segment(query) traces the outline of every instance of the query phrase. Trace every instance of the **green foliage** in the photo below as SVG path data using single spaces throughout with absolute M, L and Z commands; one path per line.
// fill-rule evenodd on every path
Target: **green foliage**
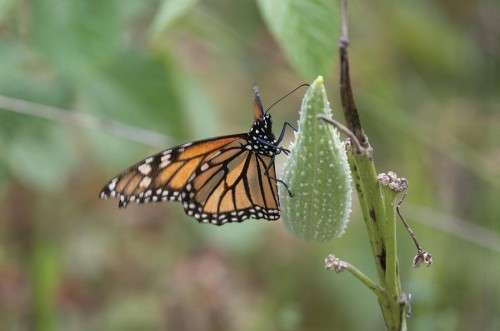
M 38 134 L 29 135 L 22 131 L 16 132 L 15 136 L 11 136 L 12 142 L 5 151 L 8 156 L 7 163 L 11 173 L 27 185 L 47 191 L 58 190 L 62 188 L 65 182 L 66 176 L 70 174 L 71 168 L 76 165 L 76 155 L 71 143 L 67 138 L 67 133 L 63 130 L 59 128 L 45 128 Z
M 50 105 L 92 113 L 102 118 L 109 118 L 167 134 L 177 140 L 186 140 L 190 132 L 197 130 L 205 134 L 213 134 L 215 130 L 214 110 L 205 96 L 166 50 L 156 54 L 141 48 L 132 48 L 123 42 L 125 23 L 140 15 L 142 8 L 115 1 L 72 1 L 42 0 L 34 3 L 25 14 L 36 27 L 26 40 L 12 38 L 0 44 L 0 91 L 6 95 Z M 24 183 L 45 190 L 57 190 L 63 187 L 77 158 L 72 139 L 67 139 L 60 129 L 42 121 L 2 112 L 0 116 L 0 136 L 3 140 L 8 139 L 11 143 L 3 148 L 6 157 L 1 160 L 0 172 L 7 172 L 17 177 Z M 104 132 L 83 131 L 82 136 L 98 158 L 112 164 L 130 162 L 144 154 L 144 148 L 122 140 L 114 139 Z M 190 112 L 183 112 L 189 106 Z
M 152 31 L 153 35 L 157 34 L 162 32 L 171 26 L 176 21 L 187 13 L 191 8 L 197 4 L 199 0 L 164 0 L 152 24 Z
M 3 21 L 7 16 L 10 12 L 14 6 L 15 2 L 15 0 L 0 0 L 0 22 L 4 22 Z
M 115 204 L 95 197 L 105 180 L 127 166 L 158 149 L 113 136 L 105 125 L 94 130 L 11 112 L 4 104 L 0 110 L 0 282 L 0 329 L 11 330 L 52 328 L 64 330 L 186 329 L 185 321 L 193 321 L 207 330 L 382 330 L 379 307 L 356 281 L 342 275 L 338 277 L 320 270 L 323 258 L 330 252 L 349 259 L 375 279 L 366 232 L 356 203 L 347 234 L 328 244 L 306 244 L 285 232 L 281 222 L 250 221 L 221 227 L 203 226 L 184 216 L 181 206 L 174 203 L 117 209 Z M 500 61 L 498 42 L 499 1 L 350 1 L 351 72 L 362 123 L 376 151 L 376 161 L 381 171 L 393 169 L 409 180 L 410 190 L 402 211 L 436 261 L 431 269 L 412 269 L 410 258 L 414 253 L 399 224 L 400 271 L 406 291 L 412 294 L 413 317 L 408 320 L 410 330 L 500 330 L 500 303 L 498 233 L 500 174 L 498 165 Z M 159 17 L 164 0 L 0 0 L 0 95 L 78 112 L 164 133 L 175 143 L 248 130 L 251 116 L 251 87 L 254 82 L 261 87 L 266 103 L 282 95 L 303 79 L 333 72 L 337 58 L 337 1 L 264 1 L 204 0 L 176 14 L 160 33 L 159 38 L 152 38 L 153 24 Z M 296 94 L 272 109 L 276 129 L 284 120 L 295 121 L 300 102 Z M 337 84 L 331 84 L 328 92 L 334 109 L 338 108 Z M 486 236 L 478 236 L 462 224 L 479 225 Z M 276 168 L 281 171 L 283 156 L 279 156 Z M 468 239 L 446 232 L 451 228 Z M 280 47 L 269 39 L 270 32 Z M 466 222 L 453 222 L 457 216 Z
M 90 70 L 97 65 L 104 63 L 110 59 L 118 49 L 123 21 L 120 9 L 120 1 L 115 0 L 107 1 L 94 0 L 86 1 L 78 0 L 72 1 L 50 0 L 33 1 L 31 12 L 32 24 L 36 26 L 30 37 L 34 46 L 44 55 L 51 65 L 58 69 L 61 74 L 75 82 L 79 81 L 82 77 L 91 74 Z
M 290 197 L 286 189 L 280 186 L 280 195 L 282 206 L 282 215 L 286 225 L 293 233 L 306 240 L 325 241 L 342 235 L 347 225 L 352 206 L 352 181 L 345 148 L 336 129 L 324 123 L 317 118 L 318 115 L 333 116 L 327 97 L 322 76 L 316 79 L 307 92 L 303 100 L 300 112 L 299 127 L 293 144 L 292 151 L 285 165 L 283 179 L 288 185 L 294 196 Z
M 292 66 L 305 78 L 312 79 L 318 74 L 327 75 L 333 62 L 337 44 L 339 26 L 338 21 L 338 7 L 335 1 L 325 0 L 304 1 L 300 0 L 284 0 L 280 1 L 268 0 L 258 0 L 262 14 L 269 28 L 285 52 Z

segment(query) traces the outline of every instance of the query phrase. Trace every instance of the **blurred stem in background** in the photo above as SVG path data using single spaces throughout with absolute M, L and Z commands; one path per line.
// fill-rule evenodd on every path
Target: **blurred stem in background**
M 32 301 L 33 329 L 44 331 L 57 330 L 57 290 L 59 287 L 59 258 L 56 247 L 51 239 L 45 235 L 43 231 L 49 228 L 36 226 L 33 247 L 31 254 L 31 274 L 30 272 L 33 299 Z
M 11 244 L 11 253 L 24 263 L 21 266 L 28 281 L 27 296 L 30 298 L 25 318 L 26 325 L 29 329 L 47 331 L 57 329 L 57 295 L 59 286 L 60 270 L 60 263 L 57 238 L 58 228 L 55 224 L 47 225 L 52 219 L 46 221 L 38 215 L 44 215 L 44 210 L 40 210 L 40 206 L 34 206 L 30 208 L 24 208 L 20 210 L 16 208 L 18 201 L 32 201 L 33 196 L 27 191 L 18 186 L 9 193 L 9 207 L 6 213 Z

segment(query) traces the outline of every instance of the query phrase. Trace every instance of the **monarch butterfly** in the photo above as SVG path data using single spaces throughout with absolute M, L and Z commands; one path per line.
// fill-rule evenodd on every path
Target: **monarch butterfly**
M 273 134 L 271 116 L 268 111 L 275 104 L 299 88 L 309 84 L 302 84 L 264 110 L 258 87 L 254 87 L 254 105 L 255 117 L 250 132 L 217 137 L 180 145 L 151 156 L 137 163 L 109 181 L 99 194 L 101 198 L 119 198 L 119 208 L 126 207 L 129 202 L 143 203 L 165 201 L 178 201 L 182 203 L 185 213 L 201 222 L 221 225 L 231 222 L 241 222 L 249 218 L 275 220 L 280 218 L 279 200 L 277 186 L 278 182 L 286 186 L 284 182 L 276 178 L 275 156 L 283 152 L 288 155 L 288 150 L 279 146 L 283 138 L 287 126 L 294 127 L 286 121 L 277 140 Z

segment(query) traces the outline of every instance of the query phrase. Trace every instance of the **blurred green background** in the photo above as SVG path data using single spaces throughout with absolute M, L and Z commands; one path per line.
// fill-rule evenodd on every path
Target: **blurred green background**
M 375 277 L 367 236 L 356 204 L 346 235 L 328 244 L 305 243 L 289 234 L 280 222 L 251 221 L 219 227 L 201 225 L 185 216 L 177 204 L 158 204 L 117 210 L 116 202 L 98 200 L 98 192 L 106 180 L 142 157 L 175 144 L 216 135 L 247 131 L 251 124 L 251 86 L 257 82 L 267 105 L 300 83 L 323 73 L 336 116 L 340 119 L 336 44 L 338 38 L 337 1 L 317 0 L 250 1 L 212 0 L 159 1 L 111 0 L 0 0 L 0 330 L 365 330 L 384 329 L 375 297 L 349 275 L 325 272 L 322 258 L 333 252 Z M 413 315 L 409 320 L 409 330 L 500 330 L 500 4 L 496 1 L 350 1 L 350 49 L 352 78 L 362 121 L 375 151 L 379 170 L 393 170 L 409 179 L 410 193 L 403 209 L 425 248 L 435 256 L 432 268 L 412 269 L 413 246 L 401 226 L 399 236 L 400 256 L 404 290 L 412 294 Z M 274 108 L 275 132 L 284 120 L 296 121 L 301 96 L 299 92 Z M 162 134 L 166 137 L 134 131 L 130 126 Z

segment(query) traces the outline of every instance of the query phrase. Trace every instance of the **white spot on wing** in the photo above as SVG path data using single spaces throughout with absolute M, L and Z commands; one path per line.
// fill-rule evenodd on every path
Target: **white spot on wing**
M 139 185 L 140 187 L 145 188 L 149 186 L 151 182 L 151 178 L 147 176 L 145 177 L 141 180 L 141 181 Z
M 152 168 L 148 163 L 143 163 L 145 164 L 140 165 L 138 168 L 139 171 L 144 175 L 148 175 L 150 172 Z
M 159 165 L 160 169 L 162 169 L 169 165 L 170 163 L 170 161 L 166 160 L 168 161 L 164 161 Z
M 108 189 L 111 191 L 113 191 L 115 187 L 118 180 L 117 178 L 114 178 L 108 186 Z

